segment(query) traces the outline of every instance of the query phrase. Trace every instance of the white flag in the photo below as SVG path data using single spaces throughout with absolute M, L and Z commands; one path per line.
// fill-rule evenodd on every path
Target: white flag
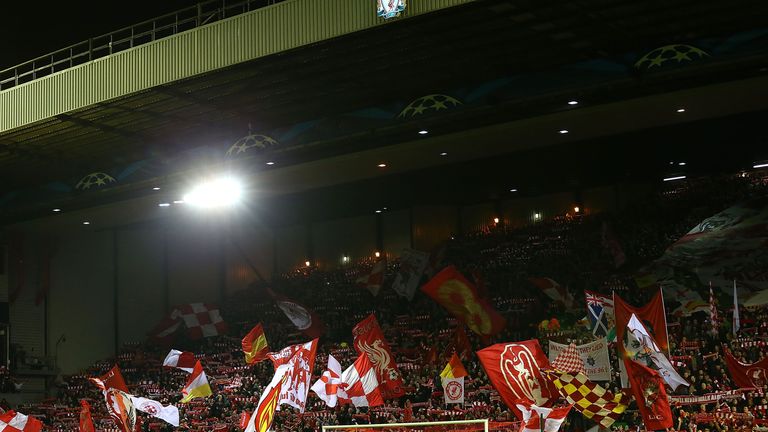
M 676 389 L 680 385 L 688 386 L 690 384 L 680 376 L 673 367 L 668 359 L 661 351 L 658 346 L 634 313 L 632 315 L 627 325 L 629 344 L 627 350 L 632 359 L 646 365 L 651 366 L 646 359 L 650 359 L 652 363 L 656 366 L 657 370 L 664 380 L 672 389 Z
M 464 376 L 457 378 L 452 378 L 442 377 L 442 383 L 444 398 L 446 404 L 464 404 Z
M 400 258 L 400 268 L 392 285 L 393 290 L 402 296 L 412 300 L 418 287 L 419 283 L 429 261 L 429 254 L 420 251 L 409 249 L 405 249 Z
M 179 427 L 179 412 L 177 407 L 173 405 L 164 406 L 160 403 L 154 400 L 140 397 L 136 397 L 131 395 L 130 398 L 135 408 L 140 411 L 147 413 L 154 417 L 161 419 L 175 427 Z
M 342 373 L 340 364 L 333 356 L 329 354 L 328 359 L 328 366 L 326 371 L 322 374 L 321 378 L 316 381 L 311 388 L 321 400 L 325 401 L 328 407 L 334 407 L 337 405 L 339 396 L 346 399 L 347 395 L 341 387 L 342 382 L 341 377 Z

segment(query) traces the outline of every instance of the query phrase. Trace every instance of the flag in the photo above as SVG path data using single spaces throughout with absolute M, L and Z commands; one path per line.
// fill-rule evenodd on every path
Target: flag
M 489 378 L 492 385 L 496 389 L 507 406 L 521 419 L 523 413 L 515 406 L 521 399 L 539 406 L 551 405 L 558 397 L 557 388 L 540 371 L 551 369 L 548 359 L 542 350 L 537 340 L 528 340 L 526 341 L 495 344 L 477 352 L 478 357 Z
M 446 378 L 455 378 L 467 376 L 467 372 L 456 353 L 455 352 L 445 367 L 440 374 L 441 377 Z
M 137 420 L 135 408 L 128 394 L 116 388 L 109 388 L 103 391 L 108 412 L 118 428 L 122 432 L 134 432 Z
M 412 300 L 421 279 L 429 262 L 429 256 L 427 253 L 411 249 L 404 249 L 400 258 L 400 268 L 392 284 L 393 290 L 401 296 Z
M 465 391 L 464 386 L 464 377 L 468 375 L 467 372 L 456 353 L 454 353 L 448 363 L 440 374 L 442 383 L 444 398 L 446 404 L 457 403 L 463 404 Z
M 552 279 L 544 277 L 532 277 L 528 279 L 531 283 L 542 291 L 546 296 L 562 305 L 567 309 L 571 309 L 575 307 L 575 301 L 568 290 Z
M 688 386 L 690 384 L 679 375 L 665 355 L 660 350 L 658 346 L 635 314 L 632 314 L 627 327 L 627 331 L 629 343 L 627 347 L 629 358 L 653 369 L 658 372 L 667 384 L 674 390 L 680 385 Z
M 753 364 L 743 363 L 734 357 L 730 351 L 726 350 L 725 355 L 726 364 L 731 375 L 733 382 L 741 388 L 762 388 L 768 384 L 768 356 Z
M 673 421 L 672 414 L 665 389 L 664 382 L 659 373 L 639 363 L 627 358 L 623 359 L 631 385 L 632 394 L 633 393 L 645 426 L 649 430 L 659 430 L 673 427 Z
M 175 427 L 179 427 L 179 411 L 177 407 L 173 405 L 164 406 L 155 400 L 129 395 L 133 406 L 138 410 L 160 419 L 170 424 Z
M 584 363 L 577 351 L 575 343 L 570 343 L 566 348 L 558 353 L 555 359 L 551 364 L 552 368 L 557 371 L 566 372 L 575 374 L 579 373 L 586 374 Z M 550 340 L 550 357 L 553 350 L 551 349 L 553 342 Z
M 549 372 L 549 376 L 562 397 L 586 418 L 590 419 L 608 429 L 625 411 L 630 402 L 629 396 L 622 391 L 615 395 L 589 380 L 587 376 L 583 374 L 572 375 L 567 373 L 555 372 Z
M 269 353 L 268 356 L 272 361 L 275 369 L 283 365 L 288 365 L 286 376 L 286 381 L 282 384 L 278 404 L 281 405 L 285 403 L 297 409 L 303 413 L 305 409 L 307 396 L 311 385 L 311 377 L 315 361 L 318 342 L 318 338 L 306 343 L 289 346 L 276 353 Z
M 380 386 L 374 365 L 366 354 L 360 354 L 354 363 L 342 373 L 341 379 L 342 383 L 342 387 L 346 396 L 340 395 L 339 399 L 341 403 L 350 403 L 356 407 L 374 407 L 384 404 L 383 396 L 380 390 Z
M 616 321 L 616 329 L 619 351 L 622 357 L 626 357 L 625 344 L 626 331 L 631 315 L 635 314 L 640 321 L 644 324 L 659 347 L 661 351 L 668 351 L 668 339 L 666 327 L 666 320 L 662 295 L 660 291 L 644 306 L 639 308 L 631 306 L 614 293 L 614 310 Z
M 333 356 L 329 354 L 328 359 L 328 365 L 326 370 L 319 379 L 315 382 L 311 388 L 317 395 L 322 400 L 326 403 L 327 406 L 332 408 L 337 405 L 340 391 L 346 399 L 346 395 L 341 388 L 341 375 L 342 373 L 340 364 Z
M 12 410 L 10 410 L 0 415 L 0 431 L 17 432 L 15 431 L 28 432 L 38 432 L 42 431 L 42 422 L 33 417 L 18 413 Z
M 120 390 L 124 392 L 128 392 L 127 386 L 117 365 L 114 365 L 112 369 L 105 374 L 97 378 L 90 378 L 90 380 L 96 384 L 102 391 L 107 390 L 113 388 Z
M 733 286 L 733 297 L 734 301 L 733 314 L 733 322 L 732 326 L 734 338 L 736 336 L 740 328 L 740 323 L 739 310 L 736 283 L 734 279 Z
M 154 327 L 149 333 L 150 338 L 157 343 L 166 346 L 172 344 L 176 336 L 176 332 L 181 327 L 181 320 L 171 318 L 170 316 L 166 316 L 163 320 Z
M 710 281 L 709 292 L 709 304 L 710 320 L 712 329 L 711 331 L 713 335 L 718 335 L 718 317 L 717 310 L 711 282 Z
M 571 410 L 572 406 L 561 407 L 557 408 L 546 408 L 537 406 L 526 401 L 522 401 L 516 404 L 517 409 L 521 411 L 522 415 L 522 423 L 520 432 L 557 432 Z
M 261 395 L 256 409 L 249 419 L 245 428 L 245 432 L 267 432 L 269 429 L 274 419 L 275 413 L 280 403 L 279 401 L 282 388 L 288 378 L 287 374 L 290 367 L 290 364 L 285 363 L 276 368 L 273 378 Z
M 79 432 L 95 432 L 94 425 L 92 419 L 90 405 L 85 399 L 80 399 L 81 409 L 79 419 Z
M 250 365 L 252 365 L 268 358 L 269 346 L 261 323 L 259 323 L 242 339 L 241 343 L 243 351 L 245 355 L 245 362 Z
M 584 368 L 583 372 L 591 381 L 607 381 L 611 380 L 611 367 L 608 343 L 606 338 L 600 338 L 598 340 L 581 345 L 576 345 L 575 350 L 580 360 L 579 362 Z M 555 369 L 559 369 L 556 360 L 560 354 L 564 352 L 568 347 L 568 345 L 557 343 L 553 341 L 549 341 L 549 359 Z M 561 369 L 561 371 L 568 372 L 567 370 Z M 567 366 L 560 365 L 561 368 Z
M 313 339 L 318 338 L 325 333 L 325 326 L 316 313 L 305 306 L 295 301 L 273 292 L 271 289 L 267 289 L 268 294 L 272 297 L 278 307 L 293 324 L 297 329 L 303 333 L 309 338 Z
M 221 316 L 219 308 L 214 305 L 203 303 L 191 303 L 178 306 L 170 315 L 171 319 L 180 319 L 184 324 L 187 329 L 187 334 L 190 339 L 197 339 L 216 336 L 226 333 L 228 329 L 227 325 Z
M 474 285 L 465 278 L 461 274 L 454 266 L 448 266 L 437 274 L 427 283 L 421 289 L 436 302 L 448 310 L 451 314 L 464 323 L 477 334 L 488 336 L 499 333 L 506 326 L 506 320 L 493 307 L 486 299 L 480 298 Z
M 163 366 L 177 368 L 189 373 L 193 371 L 196 362 L 195 355 L 190 352 L 184 352 L 172 349 L 166 357 L 163 363 Z
M 615 326 L 614 305 L 611 297 L 604 296 L 595 292 L 585 290 L 586 303 L 587 309 L 587 315 L 593 335 L 598 337 L 602 336 L 606 336 L 609 342 L 615 341 Z
M 370 272 L 359 277 L 356 282 L 359 286 L 368 290 L 373 296 L 377 296 L 384 282 L 384 277 L 387 266 L 387 262 L 384 256 L 373 265 Z
M 182 391 L 183 397 L 180 402 L 183 403 L 187 403 L 196 398 L 207 397 L 212 395 L 212 391 L 201 364 L 199 360 L 196 362 L 192 372 L 189 377 Z
M 374 366 L 377 378 L 382 387 L 381 393 L 385 399 L 396 398 L 404 395 L 403 384 L 402 377 L 397 367 L 397 363 L 378 323 L 374 314 L 371 314 L 355 326 L 352 331 L 354 338 L 353 342 L 356 352 L 361 355 L 365 354 Z

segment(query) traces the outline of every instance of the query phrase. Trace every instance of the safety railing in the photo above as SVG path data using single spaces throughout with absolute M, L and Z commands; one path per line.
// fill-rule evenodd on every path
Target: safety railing
M 75 44 L 25 62 L 13 67 L 0 71 L 0 91 L 103 57 L 214 22 L 285 1 L 286 0 L 243 0 L 236 2 L 221 0 L 211 0 L 158 17 L 96 37 Z

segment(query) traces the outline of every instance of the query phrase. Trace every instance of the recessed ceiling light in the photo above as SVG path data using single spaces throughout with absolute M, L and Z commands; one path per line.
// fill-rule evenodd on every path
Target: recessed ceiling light
M 561 134 L 565 134 L 569 133 L 569 131 L 565 129 L 561 129 L 563 130 L 559 130 L 560 135 Z
M 383 208 L 381 209 L 385 211 L 389 209 L 387 207 L 383 207 Z
M 61 209 L 59 208 L 55 208 L 51 210 L 54 212 L 61 212 Z
M 420 130 L 418 133 L 421 135 L 425 135 L 429 133 L 427 130 Z
M 162 188 L 158 187 L 153 187 L 152 190 L 157 191 L 158 191 Z
M 270 161 L 266 162 L 266 165 L 270 165 L 270 166 L 275 164 L 275 162 L 273 161 Z
M 516 192 L 519 190 L 515 188 L 513 188 L 508 191 L 512 192 Z
M 379 214 L 382 213 L 382 210 L 375 210 L 375 213 Z
M 753 165 L 753 168 L 757 169 L 758 168 L 763 168 L 768 167 L 768 163 L 760 163 L 762 164 L 757 164 Z
M 685 176 L 676 176 L 672 177 L 664 178 L 663 181 L 672 181 L 684 179 L 687 177 Z
M 90 222 L 89 221 L 85 221 L 81 224 L 86 225 L 90 225 Z
M 571 100 L 567 102 L 569 106 L 570 105 L 577 105 L 579 102 L 575 100 Z
M 173 203 L 176 204 L 182 204 L 185 202 L 182 200 L 174 200 Z
M 442 152 L 441 151 L 440 156 L 446 156 L 449 154 L 446 152 Z
M 685 108 L 680 108 L 675 111 L 678 113 L 682 113 L 686 111 Z
M 684 166 L 688 163 L 684 162 L 679 162 L 678 165 L 680 166 Z
M 379 168 L 385 168 L 387 165 L 384 163 L 381 163 L 377 165 Z
M 172 204 L 168 203 L 159 203 L 158 206 L 161 207 L 168 207 Z

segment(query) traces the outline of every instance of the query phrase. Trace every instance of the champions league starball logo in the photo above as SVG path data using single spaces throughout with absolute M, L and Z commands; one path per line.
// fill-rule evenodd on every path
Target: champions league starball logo
M 387 19 L 393 18 L 399 16 L 406 8 L 406 0 L 378 0 L 377 15 L 380 17 Z

